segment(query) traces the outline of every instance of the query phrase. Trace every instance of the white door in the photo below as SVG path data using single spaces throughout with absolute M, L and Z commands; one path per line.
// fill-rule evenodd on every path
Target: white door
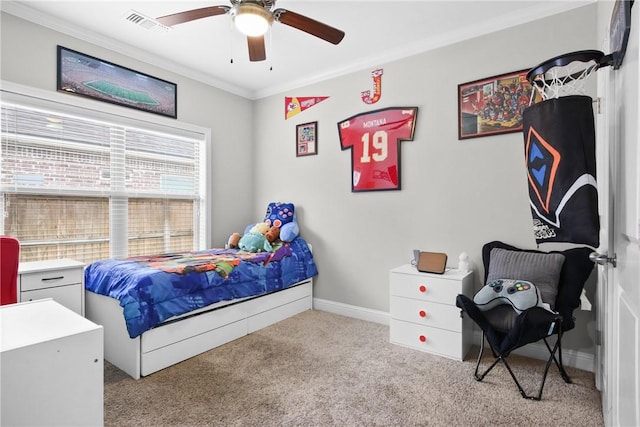
M 611 68 L 603 68 L 597 72 L 599 108 L 596 117 L 597 128 L 596 141 L 597 165 L 597 175 L 600 219 L 601 225 L 599 254 L 606 256 L 613 256 L 613 227 L 613 204 L 616 179 L 610 179 L 610 171 L 616 169 L 609 151 L 615 136 L 613 131 L 614 127 L 610 121 L 614 121 L 613 106 L 613 92 L 611 88 Z M 596 386 L 601 392 L 603 413 L 606 426 L 612 425 L 607 421 L 611 416 L 611 379 L 610 372 L 615 370 L 613 366 L 612 320 L 612 311 L 607 309 L 609 305 L 613 270 L 612 265 L 606 262 L 601 262 L 598 268 L 597 306 L 596 315 L 597 328 L 595 373 L 596 377 Z M 609 43 L 605 39 L 605 45 Z
M 606 426 L 640 426 L 640 195 L 640 151 L 638 147 L 638 133 L 640 87 L 638 67 L 639 47 L 639 7 L 635 6 L 632 10 L 631 34 L 623 64 L 618 70 L 602 69 L 598 73 L 604 84 L 599 84 L 599 96 L 603 97 L 604 117 L 599 119 L 598 126 L 604 125 L 604 130 L 598 132 L 606 153 L 599 152 L 599 161 L 608 154 L 608 162 L 597 164 L 607 176 L 598 184 L 602 197 L 607 199 L 601 203 L 603 217 L 603 228 L 606 232 L 600 254 L 607 250 L 610 257 L 617 256 L 617 267 L 605 266 L 600 268 L 598 324 L 602 338 L 597 356 L 598 362 L 596 367 L 597 381 L 602 393 L 603 412 Z
M 640 426 L 640 195 L 640 152 L 638 148 L 639 134 L 639 121 L 640 76 L 638 66 L 640 48 L 639 43 L 640 8 L 637 4 L 632 10 L 631 31 L 627 50 L 622 67 L 615 71 L 615 88 L 618 107 L 617 118 L 620 122 L 616 127 L 619 132 L 615 142 L 617 146 L 617 164 L 618 194 L 614 196 L 614 227 L 613 242 L 618 264 L 613 272 L 612 283 L 612 307 L 614 315 L 613 328 L 617 345 L 614 351 L 617 362 L 616 386 L 614 391 L 613 422 L 618 425 L 627 426 Z

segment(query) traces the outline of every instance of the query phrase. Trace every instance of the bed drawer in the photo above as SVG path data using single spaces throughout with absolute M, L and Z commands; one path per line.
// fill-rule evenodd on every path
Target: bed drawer
M 142 353 L 146 353 L 167 345 L 188 339 L 188 338 L 208 332 L 236 322 L 243 321 L 244 327 L 244 331 L 243 335 L 247 333 L 246 321 L 244 321 L 246 314 L 242 304 L 236 304 L 234 305 L 226 306 L 209 312 L 203 313 L 171 323 L 165 324 L 145 332 L 141 338 L 141 349 Z
M 247 327 L 246 320 L 243 319 L 191 337 L 151 351 L 142 353 L 140 365 L 141 371 L 141 375 L 145 376 L 192 357 L 239 338 L 247 334 Z
M 248 333 L 252 333 L 256 331 L 310 309 L 312 308 L 312 298 L 310 295 L 300 299 L 275 307 L 267 311 L 264 311 L 255 315 L 248 317 Z
M 310 280 L 299 285 L 295 286 L 257 298 L 250 300 L 243 304 L 243 307 L 247 316 L 253 316 L 267 311 L 272 310 L 276 307 L 310 296 L 312 293 L 312 285 Z

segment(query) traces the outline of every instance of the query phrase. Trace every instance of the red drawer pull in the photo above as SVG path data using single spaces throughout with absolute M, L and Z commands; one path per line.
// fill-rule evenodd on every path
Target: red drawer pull
M 422 285 L 419 286 L 419 290 L 421 293 L 425 293 L 427 289 L 426 286 Z
M 423 342 L 423 343 L 427 341 L 427 340 L 426 336 L 422 335 L 420 335 L 419 338 L 420 341 Z
M 426 312 L 424 310 L 420 310 L 422 311 L 419 311 L 419 316 L 423 318 L 427 317 L 426 316 Z

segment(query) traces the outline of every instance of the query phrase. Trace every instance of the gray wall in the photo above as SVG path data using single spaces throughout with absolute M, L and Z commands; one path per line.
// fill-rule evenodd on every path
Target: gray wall
M 213 150 L 210 161 L 213 177 L 212 245 L 221 246 L 232 231 L 242 231 L 246 225 L 261 219 L 268 201 L 291 201 L 296 204 L 303 237 L 312 243 L 320 273 L 314 285 L 315 298 L 382 313 L 389 311 L 388 270 L 409 261 L 413 248 L 447 252 L 450 266 L 456 266 L 459 252 L 466 251 L 476 266 L 475 278 L 476 288 L 481 286 L 480 252 L 483 242 L 498 239 L 523 247 L 536 247 L 531 231 L 521 133 L 457 141 L 457 84 L 531 67 L 551 57 L 570 51 L 596 48 L 596 6 L 590 6 L 410 57 L 257 101 L 251 101 L 105 49 L 3 13 L 1 31 L 1 79 L 55 92 L 55 45 L 61 45 L 177 83 L 179 120 L 211 129 Z M 355 114 L 389 106 L 419 106 L 415 140 L 401 143 L 402 191 L 351 193 L 351 153 L 340 149 L 336 123 Z M 318 156 L 295 156 L 295 124 L 318 120 L 319 134 Z M 286 121 L 282 116 L 284 96 L 330 96 L 328 100 Z M 567 334 L 568 348 L 591 353 L 593 349 L 593 312 L 577 312 L 580 322 L 590 324 L 588 330 Z M 370 88 L 373 68 L 383 68 L 382 99 L 371 107 L 360 100 L 360 92 Z
M 294 201 L 297 205 L 302 234 L 313 246 L 320 273 L 315 283 L 314 297 L 382 312 L 389 311 L 388 270 L 409 261 L 414 248 L 446 252 L 449 256 L 449 265 L 456 267 L 459 253 L 466 251 L 476 266 L 476 288 L 481 286 L 481 246 L 489 240 L 501 240 L 523 247 L 534 248 L 524 162 L 523 135 L 516 133 L 457 141 L 457 84 L 531 67 L 562 53 L 597 47 L 595 30 L 596 6 L 586 7 L 365 70 L 256 101 L 255 114 L 257 164 L 255 204 L 257 211 L 270 200 Z M 414 140 L 401 143 L 401 191 L 351 193 L 351 151 L 341 151 L 336 124 L 354 114 L 391 106 L 418 106 L 419 110 Z M 318 156 L 295 157 L 295 124 L 318 121 Z M 327 100 L 287 120 L 282 117 L 284 96 L 330 96 Z M 371 87 L 371 70 L 383 67 L 381 100 L 372 106 L 362 103 L 359 93 Z M 568 334 L 569 347 L 591 353 L 593 342 L 593 324 L 588 332 Z M 593 323 L 593 312 L 580 312 L 584 322 Z
M 252 177 L 244 173 L 238 173 L 228 165 L 243 165 L 241 170 L 250 171 L 253 158 L 253 127 L 247 124 L 252 124 L 253 108 L 252 101 L 134 59 L 2 12 L 0 31 L 1 61 L 0 76 L 2 80 L 54 92 L 56 88 L 56 46 L 60 45 L 178 84 L 178 120 L 211 129 L 211 149 L 210 168 L 213 196 L 210 208 L 212 226 L 210 239 L 215 244 L 226 241 L 231 230 L 243 230 L 245 225 L 253 220 L 253 192 Z M 111 105 L 95 101 L 96 109 L 106 108 Z M 136 113 L 130 109 L 119 107 L 124 115 Z M 146 114 L 156 120 L 162 120 L 153 115 Z M 169 119 L 163 121 L 172 123 Z

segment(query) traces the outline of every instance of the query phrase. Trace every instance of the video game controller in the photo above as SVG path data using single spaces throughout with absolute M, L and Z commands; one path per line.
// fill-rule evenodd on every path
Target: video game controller
M 534 284 L 528 281 L 509 279 L 496 279 L 485 285 L 474 297 L 474 302 L 481 311 L 486 311 L 503 304 L 510 304 L 515 311 L 519 314 L 523 311 L 536 306 L 545 307 L 539 291 Z

